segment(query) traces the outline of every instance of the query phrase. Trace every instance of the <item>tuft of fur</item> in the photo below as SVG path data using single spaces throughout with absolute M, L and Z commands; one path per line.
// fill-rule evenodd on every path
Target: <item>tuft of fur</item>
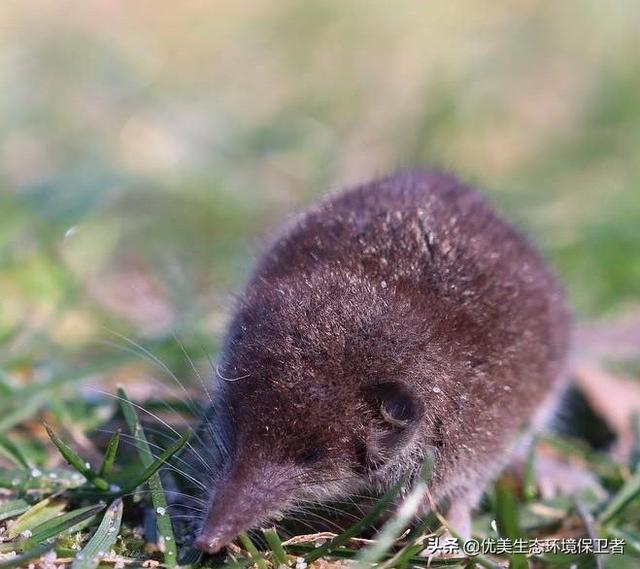
M 291 221 L 276 237 L 260 259 L 238 303 L 225 340 L 214 390 L 215 405 L 203 423 L 201 453 L 213 474 L 198 492 L 209 505 L 197 546 L 214 553 L 237 535 L 279 512 L 307 500 L 338 499 L 355 492 L 385 490 L 408 470 L 416 474 L 427 454 L 435 458 L 430 490 L 437 501 L 478 495 L 522 438 L 552 409 L 564 386 L 563 369 L 569 342 L 569 315 L 559 284 L 531 245 L 493 210 L 481 196 L 449 174 L 431 171 L 411 171 L 398 173 L 332 196 Z

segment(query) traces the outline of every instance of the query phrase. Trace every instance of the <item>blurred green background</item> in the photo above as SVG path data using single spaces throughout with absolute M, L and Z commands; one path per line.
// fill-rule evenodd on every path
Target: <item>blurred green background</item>
M 564 278 L 578 314 L 583 317 L 622 312 L 640 297 L 640 11 L 635 0 L 436 2 L 355 0 L 157 3 L 149 1 L 74 2 L 32 1 L 0 4 L 0 360 L 14 382 L 77 372 L 86 363 L 117 378 L 130 377 L 133 369 L 99 363 L 115 351 L 108 343 L 128 344 L 112 332 L 125 335 L 148 347 L 183 376 L 189 373 L 177 336 L 199 363 L 203 353 L 214 353 L 230 307 L 265 234 L 285 216 L 329 190 L 356 183 L 402 166 L 439 165 L 480 186 L 538 242 Z

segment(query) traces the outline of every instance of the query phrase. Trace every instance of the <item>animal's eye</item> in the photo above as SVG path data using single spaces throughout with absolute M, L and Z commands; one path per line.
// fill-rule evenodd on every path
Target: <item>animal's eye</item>
M 309 465 L 318 462 L 321 458 L 323 454 L 323 450 L 317 447 L 312 447 L 307 449 L 306 449 L 297 456 L 296 462 L 299 464 Z

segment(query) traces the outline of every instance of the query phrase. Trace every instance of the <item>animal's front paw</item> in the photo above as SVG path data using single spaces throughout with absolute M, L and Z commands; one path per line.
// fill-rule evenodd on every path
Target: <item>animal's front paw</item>
M 596 478 L 586 467 L 570 459 L 550 453 L 545 452 L 537 454 L 534 466 L 535 475 L 542 500 L 547 500 L 565 495 L 576 495 L 589 490 L 600 500 L 606 498 L 606 493 Z

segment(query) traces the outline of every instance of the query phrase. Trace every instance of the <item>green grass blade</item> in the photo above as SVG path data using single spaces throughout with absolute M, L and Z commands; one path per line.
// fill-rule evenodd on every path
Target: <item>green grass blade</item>
M 633 440 L 632 446 L 629 455 L 629 467 L 632 472 L 638 471 L 640 467 L 640 414 L 636 412 L 632 414 L 631 421 Z
M 36 490 L 45 493 L 53 493 L 62 490 L 77 488 L 86 482 L 86 478 L 75 470 L 61 469 L 42 469 L 34 468 L 27 470 L 22 468 L 18 470 L 12 470 L 0 471 L 0 488 L 6 488 L 11 490 L 20 489 L 20 491 Z
M 462 536 L 457 533 L 455 529 L 450 526 L 445 518 L 440 513 L 436 511 L 435 514 L 442 525 L 448 532 L 458 543 L 461 548 L 465 541 Z M 495 563 L 485 555 L 480 554 L 473 556 L 473 563 L 486 568 L 487 569 L 499 569 L 501 566 Z M 412 558 L 409 560 L 410 564 L 415 564 L 417 558 Z M 457 562 L 458 560 L 453 560 Z
M 32 535 L 24 543 L 24 548 L 27 549 L 33 547 L 46 540 L 59 535 L 92 518 L 105 507 L 104 503 L 88 506 L 74 510 L 58 516 L 47 521 L 34 528 Z
M 521 533 L 518 521 L 518 505 L 513 493 L 507 484 L 503 481 L 499 481 L 496 485 L 496 519 L 500 535 L 513 541 L 521 537 Z M 512 554 L 510 565 L 511 569 L 526 569 L 528 565 L 525 554 Z
M 263 531 L 264 536 L 273 554 L 273 556 L 276 565 L 288 565 L 288 557 L 277 532 L 274 528 L 270 528 Z
M 245 558 L 237 559 L 231 556 L 231 559 L 222 566 L 218 565 L 217 568 L 220 569 L 224 566 L 224 569 L 244 569 L 250 566 L 254 566 L 253 560 L 249 558 Z
M 394 545 L 396 540 L 401 534 L 417 513 L 419 507 L 422 505 L 427 487 L 423 480 L 419 480 L 404 499 L 401 505 L 391 519 L 385 523 L 381 531 L 377 534 L 375 542 L 370 546 L 362 550 L 358 558 L 357 566 L 363 569 L 371 566 L 379 561 Z
M 636 557 L 640 557 L 640 535 L 631 531 L 618 528 L 611 528 L 609 533 L 615 537 L 624 540 L 625 544 L 625 555 L 632 555 Z M 626 549 L 630 550 L 628 553 Z
M 109 488 L 108 482 L 102 478 L 90 468 L 86 462 L 70 447 L 55 434 L 48 424 L 43 423 L 49 437 L 68 463 L 72 466 L 98 489 L 106 492 Z
M 7 375 L 3 369 L 0 369 L 0 394 L 4 397 L 8 397 L 12 395 L 14 390 L 9 383 Z M 3 343 L 1 339 L 0 343 Z
M 405 539 L 408 543 L 412 543 L 424 535 L 425 532 L 430 528 L 438 527 L 439 523 L 436 516 L 431 512 L 424 517 L 417 525 L 410 530 Z
M 563 554 L 563 553 L 552 554 L 548 553 L 540 556 L 535 555 L 531 557 L 532 564 L 536 569 L 540 567 L 552 569 L 561 569 L 565 568 L 572 569 L 594 569 L 593 560 L 592 555 Z
M 0 505 L 0 522 L 20 515 L 27 511 L 29 508 L 29 503 L 22 499 L 13 500 L 4 504 Z
M 393 501 L 400 491 L 405 481 L 404 477 L 396 483 L 390 490 L 385 493 L 370 512 L 360 520 L 343 532 L 328 542 L 310 552 L 305 558 L 306 562 L 310 563 L 330 553 L 341 546 L 353 537 L 355 537 L 372 524 L 385 510 Z
M 13 390 L 11 394 L 0 401 L 0 433 L 4 433 L 16 425 L 34 416 L 47 400 L 47 396 L 52 392 L 56 393 L 67 384 L 81 381 L 85 378 L 115 366 L 124 364 L 132 359 L 131 353 L 118 356 L 111 355 L 94 360 L 84 368 L 52 378 L 44 382 L 34 382 L 20 389 Z
M 112 472 L 120 440 L 120 432 L 119 430 L 114 433 L 109 442 L 104 456 L 102 464 L 98 472 L 98 476 L 103 478 L 109 476 Z
M 99 526 L 94 534 L 77 556 L 72 565 L 72 569 L 93 569 L 97 567 L 102 557 L 108 554 L 112 547 L 116 543 L 122 520 L 123 504 L 121 499 L 117 499 L 108 508 Z
M 0 569 L 22 569 L 30 565 L 29 562 L 37 559 L 55 547 L 55 543 L 51 543 L 47 544 L 43 544 L 28 551 L 5 561 L 0 561 Z
M 76 382 L 117 365 L 121 365 L 131 360 L 132 356 L 127 354 L 120 356 L 110 356 L 92 360 L 90 364 L 81 369 L 74 370 L 74 372 L 54 377 L 44 382 L 33 382 L 20 389 L 13 390 L 11 395 L 0 401 L 0 416 L 4 417 L 11 410 L 16 410 L 37 407 L 45 401 L 48 393 L 52 391 L 57 392 L 66 384 Z M 3 420 L 0 424 L 0 433 L 6 424 Z
M 249 537 L 246 533 L 239 534 L 239 539 L 243 546 L 246 551 L 248 552 L 251 559 L 254 562 L 258 569 L 267 569 L 267 566 L 263 557 L 257 549 Z
M 405 538 L 406 544 L 394 555 L 392 559 L 386 562 L 380 567 L 404 567 L 408 564 L 410 559 L 419 554 L 426 546 L 422 543 L 416 543 L 417 540 L 422 537 L 429 528 L 439 525 L 437 521 L 437 517 L 431 512 L 418 524 L 413 528 Z
M 6 432 L 18 424 L 30 418 L 36 414 L 38 410 L 44 402 L 44 397 L 40 394 L 36 394 L 22 404 L 4 410 L 0 404 L 0 433 L 4 433 Z
M 8 438 L 6 437 L 0 436 L 0 453 L 4 454 L 8 458 L 14 462 L 16 466 L 20 466 L 26 469 L 30 468 L 29 462 L 24 454 L 19 447 Z
M 122 490 L 122 494 L 127 494 L 132 492 L 141 485 L 148 481 L 152 477 L 156 474 L 159 469 L 172 457 L 183 448 L 190 438 L 191 433 L 188 432 L 164 451 L 137 477 Z
M 177 566 L 177 548 L 171 520 L 167 513 L 168 505 L 159 473 L 155 470 L 147 481 L 150 490 L 152 503 L 155 510 L 158 535 L 163 545 L 163 553 L 165 564 L 171 568 Z M 135 408 L 122 388 L 118 388 L 118 394 L 121 408 L 128 427 L 134 438 L 139 457 L 143 465 L 148 469 L 154 464 L 154 457 L 138 418 Z M 186 443 L 181 440 L 179 449 Z
M 529 502 L 533 501 L 537 498 L 538 492 L 535 469 L 536 449 L 537 442 L 535 438 L 531 443 L 528 450 L 524 467 L 523 480 L 523 493 L 525 502 Z
M 54 518 L 62 513 L 66 506 L 65 502 L 51 498 L 47 498 L 35 504 L 23 513 L 14 523 L 7 533 L 7 536 L 11 539 L 15 538 L 25 531 L 32 531 L 34 528 L 48 520 Z
M 630 477 L 601 513 L 599 517 L 599 522 L 605 526 L 615 518 L 622 514 L 625 508 L 633 501 L 640 496 L 640 472 L 637 473 Z

